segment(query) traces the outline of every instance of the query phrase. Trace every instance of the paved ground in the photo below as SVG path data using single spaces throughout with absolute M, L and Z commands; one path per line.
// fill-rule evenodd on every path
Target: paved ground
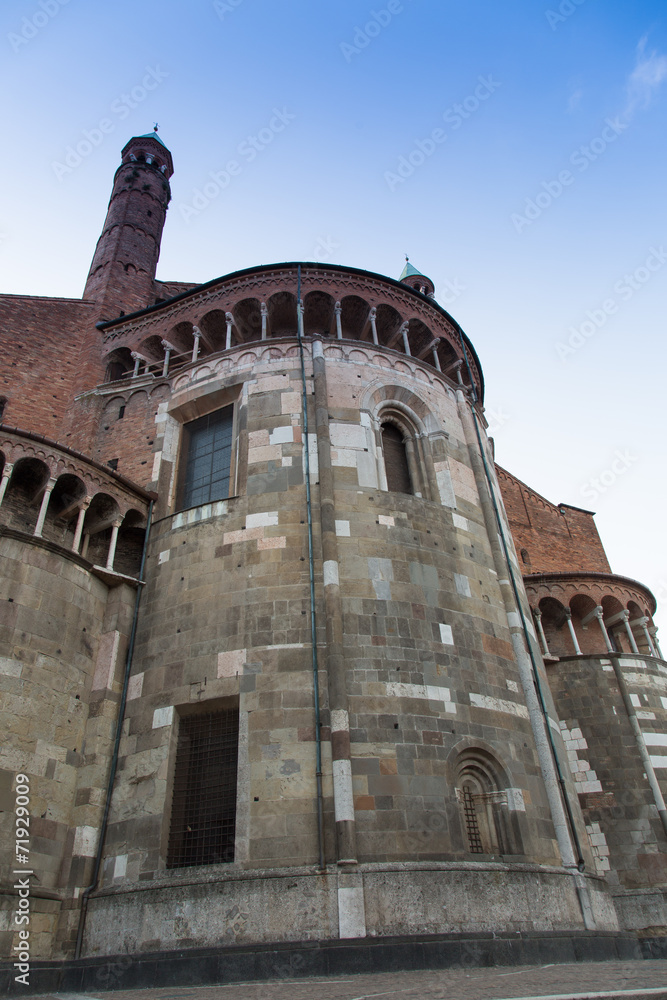
M 53 997 L 57 1000 L 90 1000 L 94 997 L 100 1000 L 374 1000 L 508 1000 L 512 998 L 597 997 L 609 1000 L 640 995 L 648 1000 L 667 1000 L 667 960 L 648 961 L 585 963 L 559 965 L 508 967 L 484 969 L 407 972 L 296 980 L 278 980 L 266 982 L 190 988 L 186 987 L 79 994 L 41 994 L 44 999 Z M 24 993 L 23 1000 L 30 1000 Z

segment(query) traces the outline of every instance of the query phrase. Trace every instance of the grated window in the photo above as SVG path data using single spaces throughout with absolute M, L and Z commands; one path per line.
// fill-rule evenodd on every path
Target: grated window
M 229 491 L 232 445 L 233 407 L 229 406 L 190 422 L 184 429 L 186 451 L 181 506 L 184 509 L 227 498 Z
M 167 867 L 171 868 L 232 862 L 234 857 L 238 748 L 238 710 L 234 709 L 181 717 L 175 766 L 174 785 Z
M 382 426 L 382 445 L 387 482 L 387 489 L 391 492 L 396 492 L 408 494 L 413 494 L 405 445 L 402 434 L 398 428 L 392 424 L 388 423 Z

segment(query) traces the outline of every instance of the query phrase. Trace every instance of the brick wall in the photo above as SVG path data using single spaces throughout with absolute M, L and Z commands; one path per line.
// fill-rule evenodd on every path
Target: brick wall
M 0 300 L 0 394 L 8 399 L 3 418 L 3 423 L 65 441 L 68 434 L 63 429 L 69 418 L 73 395 L 96 382 L 82 380 L 82 366 L 91 369 L 91 352 L 94 339 L 102 340 L 94 327 L 94 307 L 92 303 L 77 300 L 23 296 L 1 295 Z M 100 377 L 91 373 L 91 380 Z M 100 367 L 98 348 L 98 373 Z
M 499 483 L 520 562 L 521 569 L 524 574 L 586 571 L 607 573 L 611 570 L 591 513 L 565 504 L 557 505 L 550 502 L 501 467 L 496 466 Z

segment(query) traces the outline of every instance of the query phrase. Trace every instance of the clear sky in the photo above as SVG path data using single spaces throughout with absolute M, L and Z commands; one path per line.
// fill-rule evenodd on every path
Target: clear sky
M 5 0 L 0 12 L 3 191 L 0 213 L 0 291 L 79 297 L 102 224 L 121 147 L 131 135 L 149 131 L 156 120 L 174 158 L 175 172 L 158 278 L 201 282 L 239 268 L 283 260 L 319 260 L 352 265 L 398 277 L 406 254 L 436 282 L 436 295 L 471 337 L 485 370 L 487 410 L 499 462 L 550 499 L 597 511 L 597 522 L 614 571 L 640 579 L 663 601 L 663 641 L 667 646 L 667 581 L 665 415 L 667 20 L 664 2 L 615 0 L 377 0 L 214 0 L 114 0 Z

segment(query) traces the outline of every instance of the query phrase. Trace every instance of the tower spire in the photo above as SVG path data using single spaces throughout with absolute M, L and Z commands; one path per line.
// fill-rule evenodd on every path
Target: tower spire
M 134 312 L 154 303 L 155 297 L 154 283 L 166 213 L 171 196 L 169 180 L 173 173 L 172 155 L 156 132 L 159 125 L 155 123 L 153 132 L 131 138 L 121 152 L 121 164 L 116 172 L 106 219 L 93 259 L 84 292 L 84 298 L 98 302 L 100 319 L 113 319 L 121 313 Z
M 435 286 L 431 279 L 424 275 L 413 266 L 410 262 L 408 254 L 405 254 L 405 266 L 398 280 L 430 297 L 434 296 Z

